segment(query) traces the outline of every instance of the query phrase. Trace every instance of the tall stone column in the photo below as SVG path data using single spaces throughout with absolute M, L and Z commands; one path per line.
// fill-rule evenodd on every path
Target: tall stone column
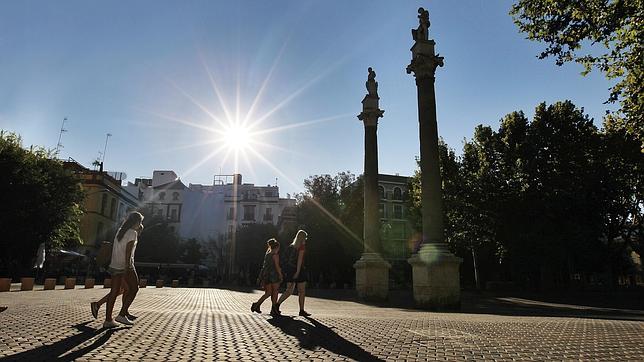
M 357 117 L 364 123 L 365 135 L 364 177 L 364 250 L 362 256 L 354 265 L 356 272 L 356 288 L 360 298 L 368 300 L 382 300 L 388 297 L 388 277 L 390 266 L 381 256 L 382 249 L 380 239 L 380 227 L 378 181 L 378 164 L 377 131 L 378 118 L 382 117 L 384 110 L 379 110 L 379 98 L 377 94 L 377 83 L 375 79 L 375 72 L 369 67 L 369 75 L 366 84 L 368 93 L 362 101 L 363 110 Z
M 420 147 L 422 230 L 423 238 L 421 248 L 407 261 L 412 265 L 414 298 L 418 306 L 430 308 L 454 308 L 460 306 L 460 276 L 459 267 L 462 260 L 449 252 L 445 239 L 444 233 L 438 146 L 438 135 L 435 92 L 434 85 L 436 68 L 443 65 L 443 58 L 434 53 L 435 42 L 429 38 L 429 12 L 419 7 L 419 28 L 411 30 L 415 43 L 412 48 L 412 60 L 407 69 L 408 74 L 413 72 L 416 79 L 418 104 Z

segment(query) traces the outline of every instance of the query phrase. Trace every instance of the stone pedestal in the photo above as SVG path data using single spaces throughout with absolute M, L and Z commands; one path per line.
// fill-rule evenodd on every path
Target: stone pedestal
M 66 278 L 65 281 L 64 285 L 64 289 L 75 289 L 76 283 L 76 278 L 74 277 L 72 278 Z
M 85 281 L 84 285 L 85 289 L 90 289 L 94 288 L 95 284 L 95 279 L 93 278 L 86 278 Z
M 104 285 L 103 283 L 104 288 L 111 288 L 111 278 L 105 278 L 104 281 Z
M 387 299 L 389 287 L 389 270 L 392 266 L 377 253 L 363 253 L 360 259 L 354 265 L 356 272 L 356 289 L 360 298 L 366 300 L 380 301 Z
M 460 309 L 460 274 L 459 269 L 462 259 L 431 244 L 425 244 L 421 249 L 408 260 L 412 267 L 413 279 L 413 292 L 416 305 L 422 308 L 433 309 Z

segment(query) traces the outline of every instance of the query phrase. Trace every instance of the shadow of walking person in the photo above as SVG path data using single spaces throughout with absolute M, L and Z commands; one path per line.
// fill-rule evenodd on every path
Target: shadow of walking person
M 329 327 L 310 317 L 306 318 L 309 323 L 287 316 L 283 316 L 278 318 L 272 318 L 268 320 L 269 323 L 278 328 L 284 333 L 296 337 L 299 342 L 299 346 L 304 349 L 313 350 L 317 347 L 325 349 L 336 354 L 360 361 L 381 361 L 383 360 L 371 354 L 352 342 L 342 337 L 333 331 L 333 327 Z
M 72 326 L 81 332 L 49 345 L 45 345 L 37 348 L 6 357 L 6 361 L 72 361 L 77 359 L 107 342 L 114 332 L 128 328 L 124 327 L 109 329 L 95 329 L 87 326 L 87 322 Z M 99 335 L 101 336 L 95 340 L 90 344 L 70 353 L 74 348 Z

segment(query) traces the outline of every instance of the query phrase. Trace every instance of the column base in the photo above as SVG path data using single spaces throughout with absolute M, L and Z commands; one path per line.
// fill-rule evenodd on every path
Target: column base
M 424 244 L 418 252 L 414 254 L 408 260 L 412 267 L 413 277 L 413 292 L 416 305 L 421 308 L 430 309 L 460 309 L 460 273 L 459 269 L 462 259 L 452 254 L 447 250 L 446 245 L 440 244 Z
M 360 259 L 353 266 L 356 271 L 356 288 L 359 298 L 370 301 L 382 301 L 387 299 L 389 288 L 389 270 L 392 266 L 377 253 L 363 253 Z

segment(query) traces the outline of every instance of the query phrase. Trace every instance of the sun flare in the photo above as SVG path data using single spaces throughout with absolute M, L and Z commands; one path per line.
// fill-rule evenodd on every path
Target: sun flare
M 227 147 L 234 150 L 242 150 L 246 149 L 250 147 L 252 142 L 252 136 L 249 128 L 238 125 L 234 125 L 229 127 L 224 131 L 223 135 L 223 139 Z

